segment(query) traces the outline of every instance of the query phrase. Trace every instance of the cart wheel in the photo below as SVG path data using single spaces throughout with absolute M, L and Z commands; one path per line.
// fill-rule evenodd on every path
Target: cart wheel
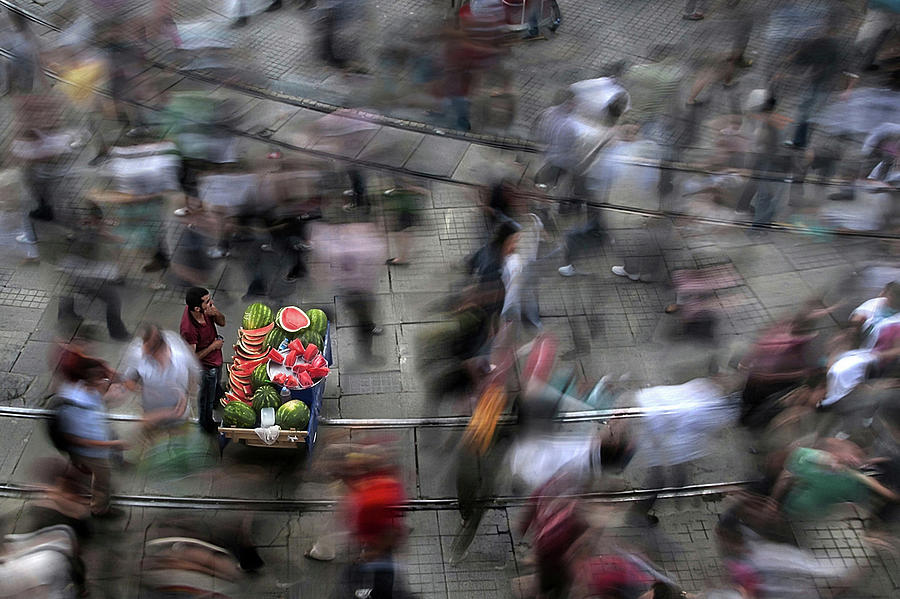
M 549 31 L 554 32 L 558 29 L 561 23 L 562 19 L 562 15 L 557 0 L 550 0 L 550 12 L 551 18 L 550 23 L 548 27 Z

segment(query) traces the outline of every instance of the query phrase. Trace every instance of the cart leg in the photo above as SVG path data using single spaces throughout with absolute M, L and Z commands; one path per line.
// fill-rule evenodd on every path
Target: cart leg
M 548 28 L 551 32 L 555 32 L 561 24 L 562 19 L 562 15 L 557 0 L 549 0 L 550 4 L 550 15 L 551 19 Z

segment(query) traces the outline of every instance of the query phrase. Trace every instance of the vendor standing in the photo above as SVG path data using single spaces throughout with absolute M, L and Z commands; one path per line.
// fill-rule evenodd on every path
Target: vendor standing
M 214 403 L 217 395 L 223 357 L 222 352 L 223 340 L 218 334 L 216 326 L 225 326 L 226 322 L 224 315 L 216 308 L 207 289 L 199 287 L 191 287 L 186 294 L 186 306 L 180 325 L 180 335 L 194 351 L 201 366 L 201 377 L 198 397 L 199 419 L 200 425 L 206 432 L 217 432 L 217 424 L 213 418 Z

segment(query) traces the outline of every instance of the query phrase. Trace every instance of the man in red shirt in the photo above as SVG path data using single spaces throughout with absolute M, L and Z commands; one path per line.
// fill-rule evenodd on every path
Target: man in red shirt
M 189 346 L 195 351 L 202 368 L 201 382 L 198 397 L 199 419 L 200 426 L 206 431 L 212 433 L 217 432 L 217 424 L 213 418 L 214 403 L 216 399 L 223 357 L 222 352 L 223 341 L 217 332 L 216 325 L 224 326 L 226 322 L 224 315 L 213 305 L 208 289 L 193 287 L 186 292 L 186 306 L 180 325 L 180 334 Z

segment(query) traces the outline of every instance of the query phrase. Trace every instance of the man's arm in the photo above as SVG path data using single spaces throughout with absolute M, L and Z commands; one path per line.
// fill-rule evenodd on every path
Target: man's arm
M 206 315 L 210 317 L 217 326 L 226 326 L 226 320 L 224 314 L 221 313 L 215 305 L 211 301 L 209 307 L 206 311 Z

